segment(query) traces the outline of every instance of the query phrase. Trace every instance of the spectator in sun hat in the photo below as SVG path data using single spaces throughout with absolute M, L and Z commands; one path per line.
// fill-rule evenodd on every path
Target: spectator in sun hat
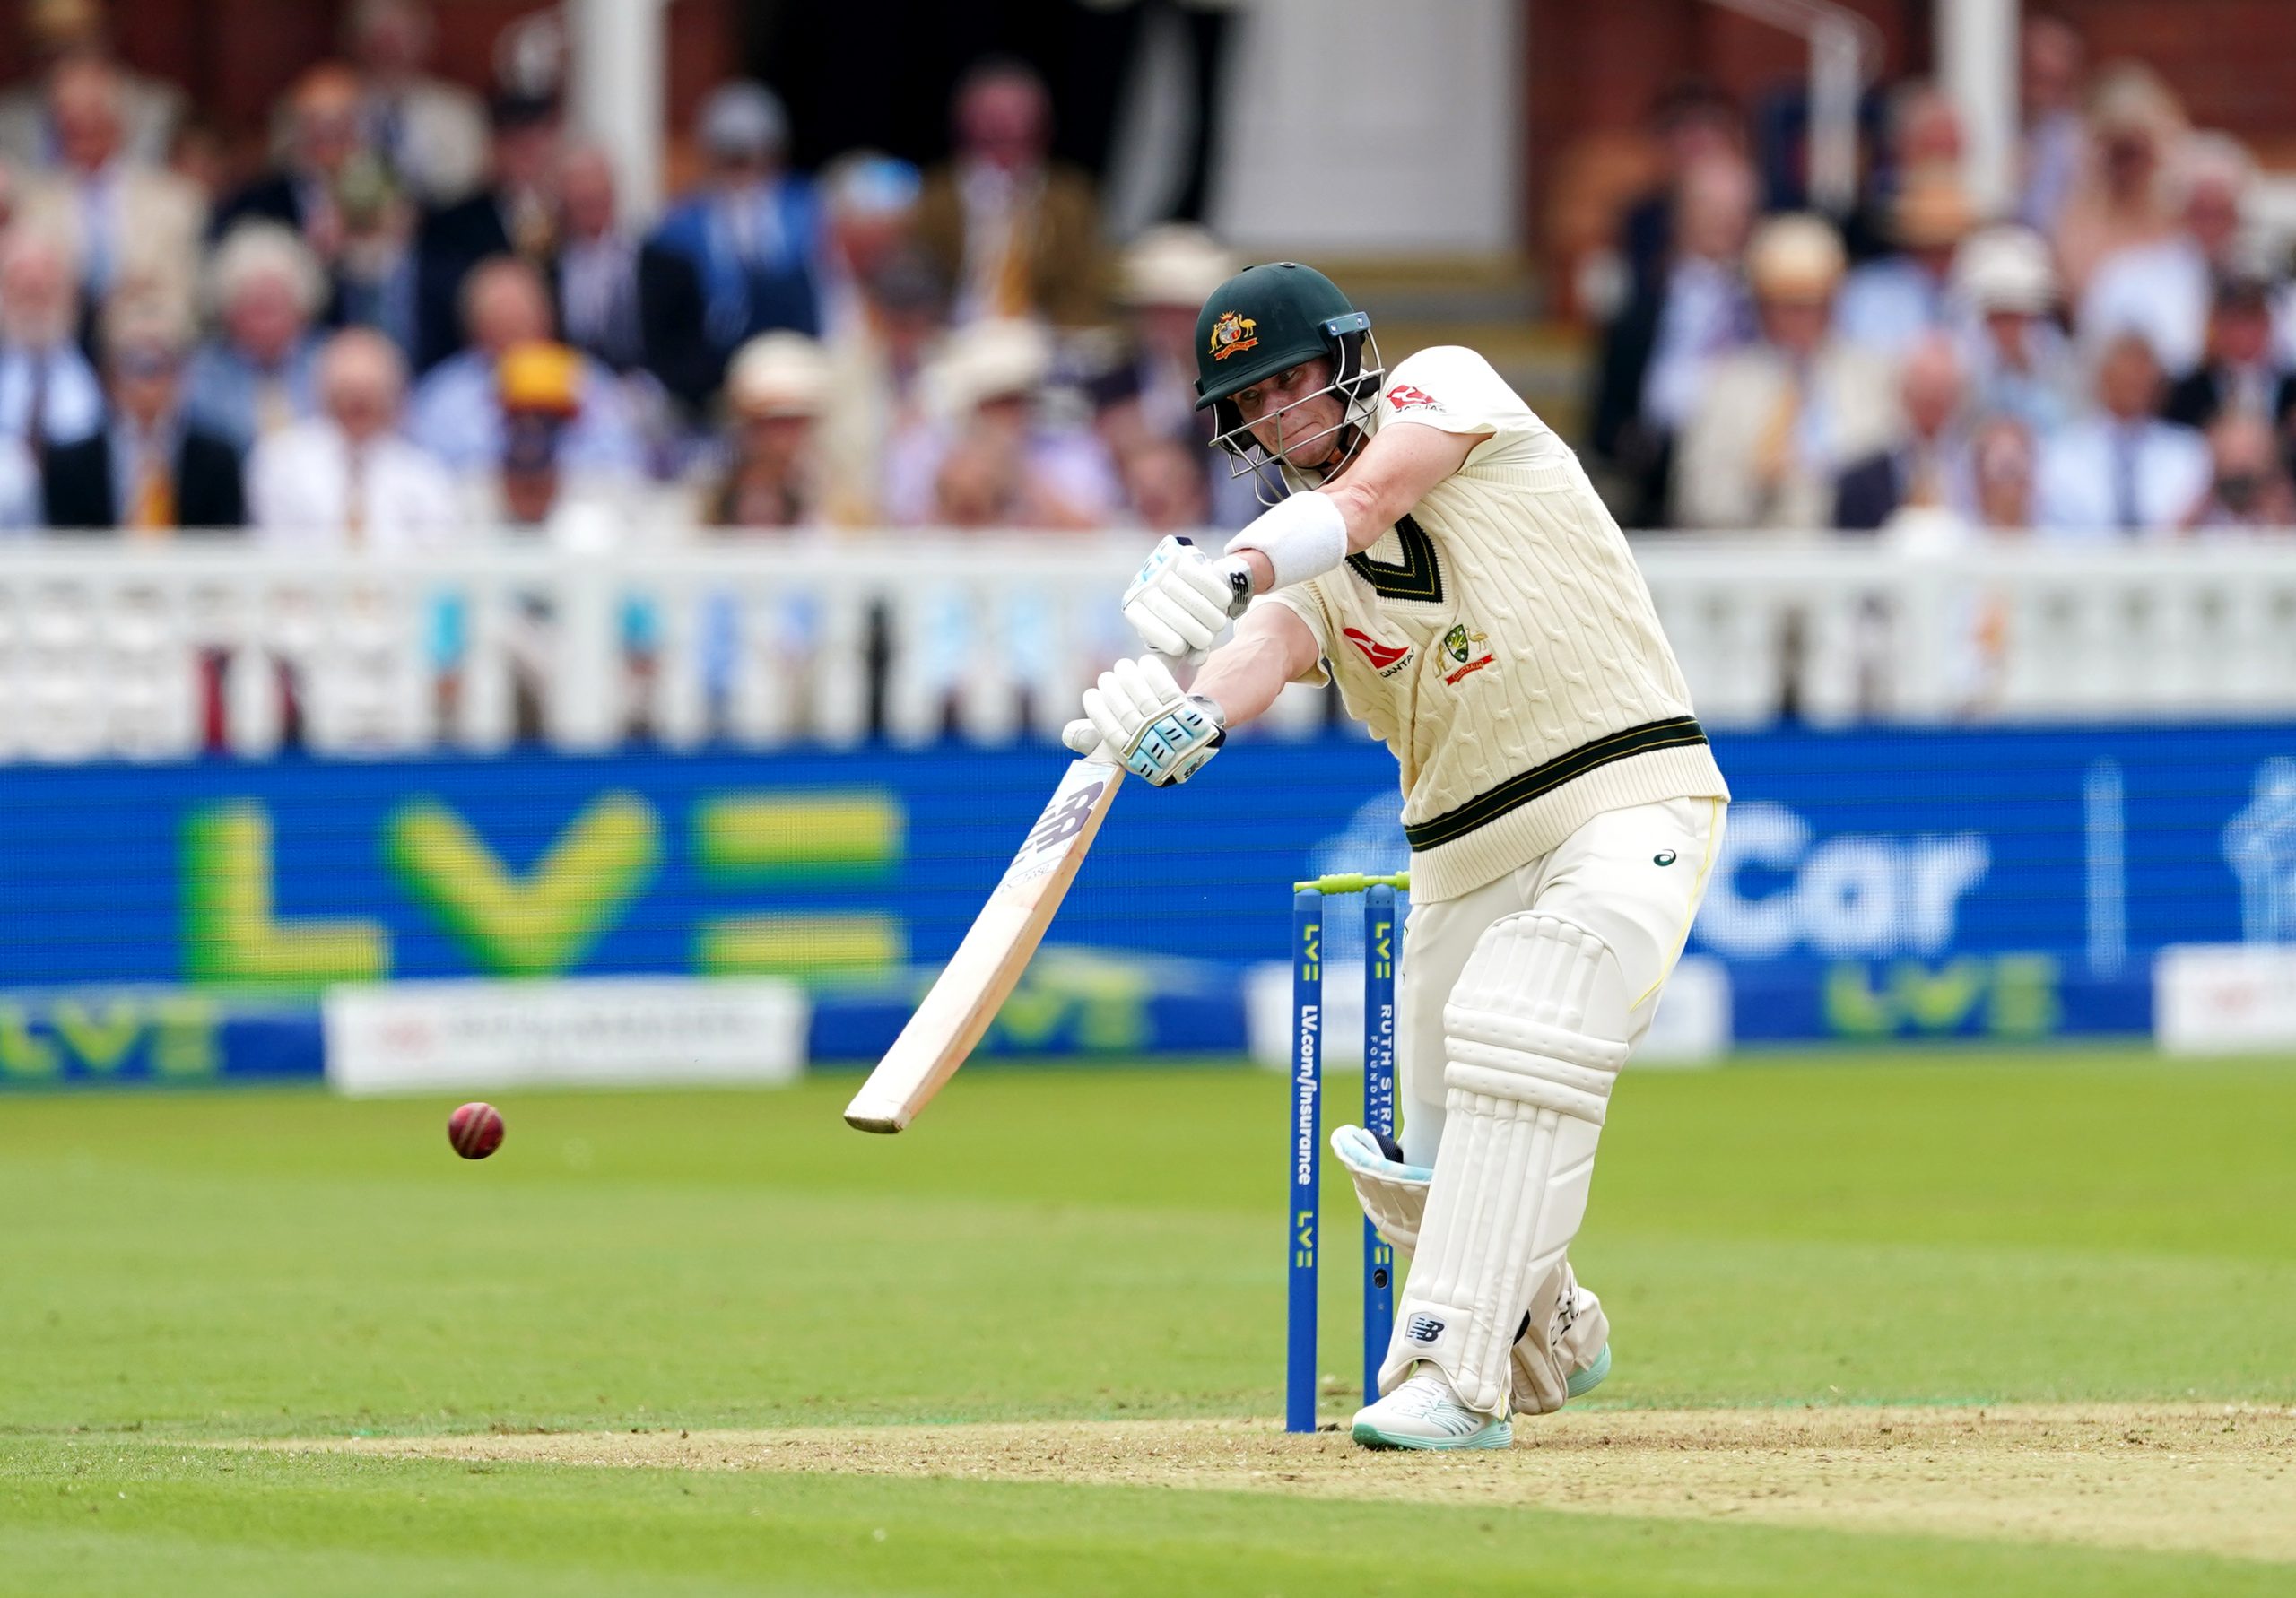
M 1120 497 L 1113 464 L 1100 439 L 1089 427 L 1063 420 L 1043 404 L 1053 361 L 1050 338 L 1034 323 L 995 319 L 960 328 L 938 351 L 923 377 L 926 417 L 893 445 L 888 468 L 887 510 L 899 525 L 931 525 L 945 465 L 960 459 L 965 482 L 1003 483 L 1000 497 L 1018 527 L 1074 529 L 1105 525 Z
M 1887 360 L 1841 337 L 1831 326 L 1835 297 L 1844 274 L 1844 250 L 1831 225 L 1813 214 L 1770 217 L 1756 232 L 1748 249 L 1748 275 L 1761 326 L 1757 342 L 1719 358 L 1683 430 L 1674 461 L 1674 520 L 1677 525 L 1720 529 L 1804 532 L 1831 525 L 1836 476 L 1849 464 L 1891 446 L 1900 428 L 1896 390 Z
M 821 496 L 814 438 L 829 392 L 829 367 L 818 343 L 803 334 L 782 331 L 760 335 L 741 348 L 729 366 L 725 397 L 729 417 L 727 468 L 704 496 L 703 520 L 721 527 L 796 527 L 817 521 Z
M 2057 274 L 2045 239 L 2029 229 L 2008 223 L 1982 230 L 1966 239 L 1955 257 L 1952 291 L 1956 326 L 1976 415 L 2013 415 L 2037 436 L 2045 436 L 2079 412 L 2084 397 L 2084 378 L 2079 359 L 2056 317 L 2059 298 Z
M 569 425 L 581 412 L 584 395 L 584 364 L 579 352 L 565 344 L 536 339 L 516 343 L 503 352 L 497 366 L 498 394 L 502 420 L 497 476 L 500 519 L 513 527 L 539 527 L 548 522 L 558 505 L 566 473 L 561 442 Z
M 1239 268 L 1236 258 L 1206 230 L 1192 224 L 1170 223 L 1147 230 L 1126 248 L 1118 265 L 1117 297 L 1123 308 L 1127 343 L 1124 358 L 1093 384 L 1101 429 L 1119 452 L 1138 437 L 1200 436 L 1209 443 L 1207 413 L 1196 410 L 1195 324 L 1205 300 Z
M 1148 229 L 1126 248 L 1118 265 L 1117 294 L 1126 337 L 1126 353 L 1113 368 L 1098 375 L 1091 386 L 1100 433 L 1123 469 L 1135 450 L 1176 439 L 1194 446 L 1212 520 L 1242 523 L 1258 513 L 1252 477 L 1234 477 L 1226 453 L 1212 450 L 1213 412 L 1195 409 L 1195 333 L 1196 316 L 1206 298 L 1239 269 L 1240 262 L 1208 231 L 1193 224 L 1171 223 Z

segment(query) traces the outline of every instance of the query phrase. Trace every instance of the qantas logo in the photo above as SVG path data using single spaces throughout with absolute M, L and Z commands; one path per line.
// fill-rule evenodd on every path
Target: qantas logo
M 1422 389 L 1409 384 L 1398 384 L 1387 391 L 1386 397 L 1390 405 L 1398 412 L 1413 408 L 1441 409 L 1440 403 Z
M 1408 664 L 1413 651 L 1409 645 L 1398 647 L 1383 644 L 1358 629 L 1347 627 L 1342 630 L 1344 636 L 1359 649 L 1376 672 L 1385 678 Z

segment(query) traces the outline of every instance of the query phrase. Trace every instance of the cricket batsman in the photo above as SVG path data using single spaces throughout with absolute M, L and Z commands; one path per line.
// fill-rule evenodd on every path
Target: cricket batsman
M 1400 1145 L 1344 1125 L 1331 1139 L 1368 1214 L 1401 1255 L 1414 1256 L 1374 1402 L 1354 1417 L 1353 1439 L 1372 1448 L 1484 1449 L 1509 1446 L 1512 1414 L 1552 1412 L 1608 1373 L 1608 1323 L 1596 1297 L 1574 1281 L 1566 1252 L 1581 1222 L 1612 1084 L 1650 1021 L 1705 890 L 1729 797 L 1628 545 L 1571 452 L 1474 352 L 1435 346 L 1385 370 L 1365 315 L 1314 268 L 1281 262 L 1250 267 L 1213 293 L 1196 324 L 1197 394 L 1238 471 L 1277 472 L 1290 491 L 1215 554 L 1167 537 L 1127 588 L 1122 609 L 1151 654 L 1103 673 L 1064 739 L 1081 754 L 1105 743 L 1132 772 L 1160 786 L 1187 781 L 1290 682 L 1336 681 L 1346 708 L 1388 744 L 1399 762 L 1413 889 L 1399 1004 Z M 1203 661 L 1186 690 L 1160 656 Z

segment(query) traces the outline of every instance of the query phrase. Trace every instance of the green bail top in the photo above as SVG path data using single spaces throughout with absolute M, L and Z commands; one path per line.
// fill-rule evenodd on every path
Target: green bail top
M 1363 892 L 1375 886 L 1383 886 L 1400 890 L 1409 890 L 1411 874 L 1407 871 L 1384 875 L 1350 873 L 1334 873 L 1295 882 L 1293 892 L 1312 891 L 1327 895 L 1342 895 Z

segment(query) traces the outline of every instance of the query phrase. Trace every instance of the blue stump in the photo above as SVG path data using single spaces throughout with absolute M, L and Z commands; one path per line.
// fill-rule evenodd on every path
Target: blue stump
M 1383 1140 L 1393 1139 L 1396 1132 L 1396 890 L 1379 883 L 1366 892 L 1364 1017 L 1364 1128 Z M 1387 1352 L 1394 1316 L 1394 1253 L 1367 1217 L 1363 1223 L 1364 1267 L 1362 1317 L 1365 1403 L 1378 1399 L 1378 1374 Z
M 1293 1055 L 1289 1065 L 1292 1087 L 1290 1143 L 1286 1431 L 1312 1432 L 1317 1425 L 1318 1341 L 1318 1260 L 1321 1131 L 1320 1100 L 1322 1033 L 1321 893 L 1307 889 L 1295 892 L 1293 913 Z

